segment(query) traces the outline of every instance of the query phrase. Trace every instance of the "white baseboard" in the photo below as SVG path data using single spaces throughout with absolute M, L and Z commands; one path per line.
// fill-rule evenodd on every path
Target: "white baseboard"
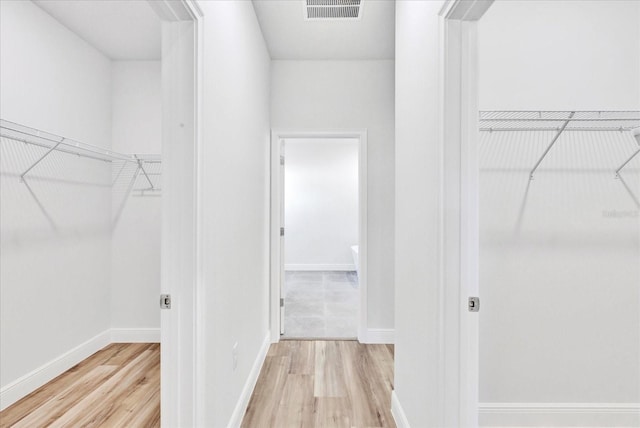
M 393 417 L 396 424 L 397 428 L 410 428 L 409 422 L 396 394 L 394 389 L 391 396 L 391 413 Z
M 363 335 L 359 335 L 358 339 L 361 343 L 368 344 L 395 344 L 395 329 L 385 329 L 371 328 L 365 330 Z
M 479 410 L 480 426 L 488 427 L 511 426 L 509 427 L 570 426 L 595 427 L 635 427 L 640 426 L 640 403 L 479 403 Z
M 241 424 L 252 394 L 256 385 L 257 381 L 271 343 L 271 333 L 267 332 L 257 356 L 237 402 L 227 427 L 230 428 L 239 428 Z
M 285 271 L 356 271 L 356 267 L 355 264 L 285 264 Z
M 160 333 L 160 328 L 111 328 L 111 343 L 160 343 L 161 334 Z
M 3 387 L 0 391 L 0 411 L 11 405 L 82 361 L 109 344 L 111 336 L 110 330 L 106 330 L 92 338 L 70 350 Z

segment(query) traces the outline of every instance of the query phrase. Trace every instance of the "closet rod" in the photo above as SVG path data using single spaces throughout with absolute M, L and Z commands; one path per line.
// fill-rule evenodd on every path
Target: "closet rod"
M 556 142 L 567 126 L 575 114 L 575 111 L 572 111 L 569 116 L 565 121 L 561 128 L 558 131 L 551 142 L 533 168 L 530 173 L 530 180 L 533 180 L 535 172 L 543 160 Z
M 532 111 L 480 111 L 478 127 L 482 132 L 507 131 L 557 131 L 561 129 L 562 125 L 568 121 L 565 131 L 629 131 L 640 125 L 640 111 Z
M 483 110 L 479 112 L 481 120 L 502 120 L 506 119 L 517 120 L 543 120 L 566 120 L 572 110 Z M 580 120 L 640 120 L 639 111 L 635 110 L 575 110 L 577 114 L 572 117 L 573 121 Z
M 512 122 L 562 122 L 566 121 L 573 122 L 606 122 L 629 121 L 636 121 L 640 120 L 639 118 L 574 118 L 571 116 L 573 118 L 515 118 L 511 117 L 507 118 L 481 118 L 480 121 Z
M 522 127 L 504 128 L 482 127 L 478 131 L 485 132 L 492 132 L 525 131 L 557 131 L 562 127 L 532 127 L 520 128 Z M 629 131 L 633 129 L 633 127 L 567 127 L 563 132 L 576 131 L 621 131 L 619 132 Z

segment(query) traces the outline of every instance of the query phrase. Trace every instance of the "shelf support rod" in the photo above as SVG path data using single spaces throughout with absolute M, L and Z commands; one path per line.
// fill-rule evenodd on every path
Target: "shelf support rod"
M 572 111 L 569 116 L 565 121 L 562 126 L 558 131 L 551 142 L 533 168 L 530 173 L 530 180 L 533 180 L 535 172 L 548 153 L 554 145 L 570 122 L 574 115 L 576 111 Z
M 143 161 L 141 160 L 136 156 L 135 157 L 136 159 L 140 170 L 144 173 L 143 174 L 148 182 L 150 186 L 150 190 L 154 190 L 154 186 L 143 165 Z
M 64 139 L 63 137 L 62 140 L 58 142 L 52 147 L 36 161 L 26 170 L 20 175 L 20 179 L 23 183 L 24 181 L 24 176 L 29 172 L 44 159 L 52 152 L 57 149 L 58 146 L 63 143 Z
M 121 174 L 125 168 L 127 164 L 126 162 L 123 162 L 123 164 L 115 178 L 112 183 L 112 187 L 115 185 Z
M 639 149 L 629 157 L 615 172 L 615 177 L 618 178 L 620 177 L 619 174 L 622 169 L 629 163 L 633 160 L 633 158 L 639 154 L 640 153 L 640 149 Z

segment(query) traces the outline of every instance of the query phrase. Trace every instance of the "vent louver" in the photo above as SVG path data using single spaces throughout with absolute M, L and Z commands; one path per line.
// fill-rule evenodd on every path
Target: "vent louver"
M 360 17 L 361 7 L 361 0 L 304 0 L 305 2 L 306 19 L 310 20 L 331 19 L 357 19 Z

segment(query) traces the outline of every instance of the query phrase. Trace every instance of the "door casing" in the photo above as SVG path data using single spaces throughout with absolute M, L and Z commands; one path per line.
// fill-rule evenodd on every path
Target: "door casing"
M 282 242 L 280 235 L 280 227 L 282 227 L 283 209 L 283 179 L 280 158 L 282 154 L 282 141 L 286 139 L 299 138 L 355 138 L 359 140 L 358 178 L 359 182 L 359 284 L 360 292 L 358 340 L 363 343 L 367 343 L 367 240 L 367 129 L 355 130 L 320 131 L 308 130 L 272 130 L 271 137 L 271 196 L 270 235 L 270 327 L 272 344 L 280 341 L 281 323 L 280 298 L 284 264 Z
M 478 142 L 478 50 L 477 23 L 492 4 L 494 0 L 475 0 L 471 1 L 447 0 L 440 12 L 440 44 L 439 48 L 440 66 L 440 139 L 442 157 L 441 220 L 441 236 L 439 245 L 442 253 L 441 264 L 442 280 L 439 285 L 440 303 L 440 359 L 441 363 L 439 384 L 442 426 L 456 426 L 473 427 L 478 425 L 479 375 L 479 314 L 467 310 L 468 297 L 480 295 L 479 277 Z
M 200 232 L 202 228 L 201 202 L 202 176 L 201 158 L 202 148 L 202 100 L 203 14 L 195 0 L 148 0 L 162 21 L 162 100 L 163 106 L 162 129 L 163 177 L 162 216 L 161 273 L 160 293 L 172 295 L 171 309 L 161 310 L 161 423 L 162 427 L 204 426 L 201 416 L 203 389 L 201 378 L 203 358 L 202 311 L 198 303 L 203 292 Z

